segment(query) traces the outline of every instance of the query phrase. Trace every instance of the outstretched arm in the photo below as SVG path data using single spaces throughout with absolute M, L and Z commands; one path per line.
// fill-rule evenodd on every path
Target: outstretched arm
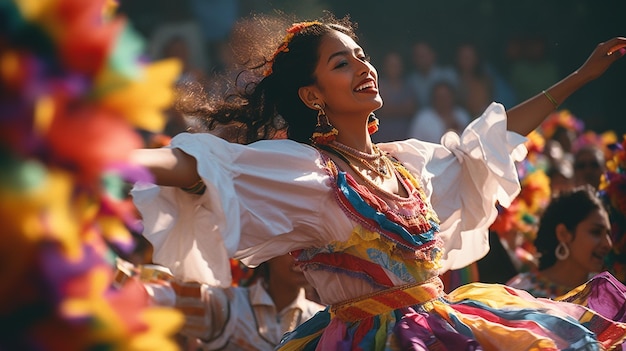
M 155 178 L 155 183 L 159 185 L 180 187 L 182 188 L 189 187 L 198 182 L 199 178 L 197 171 L 195 158 L 176 148 L 157 148 L 153 149 L 138 149 L 133 151 L 130 156 L 130 161 L 134 164 L 140 165 L 145 167 L 152 173 Z
M 605 42 L 599 44 L 581 67 L 551 87 L 514 107 L 507 111 L 508 120 L 507 122 L 509 130 L 522 135 L 527 135 L 541 124 L 542 121 L 561 103 L 573 93 L 586 84 L 602 75 L 612 63 L 616 61 L 624 55 L 625 50 L 619 50 L 626 46 L 626 38 L 622 37 L 617 37 Z

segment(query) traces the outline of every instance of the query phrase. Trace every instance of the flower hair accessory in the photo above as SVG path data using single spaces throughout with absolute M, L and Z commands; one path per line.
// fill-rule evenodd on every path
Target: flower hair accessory
M 290 42 L 294 35 L 298 33 L 304 29 L 314 25 L 322 25 L 322 23 L 318 21 L 313 21 L 309 22 L 300 22 L 292 24 L 292 26 L 286 30 L 286 34 L 281 44 L 273 54 L 271 58 L 267 63 L 270 66 L 264 71 L 264 76 L 269 76 L 273 72 L 272 67 L 274 63 L 276 56 L 281 52 L 288 52 L 289 50 L 288 46 Z

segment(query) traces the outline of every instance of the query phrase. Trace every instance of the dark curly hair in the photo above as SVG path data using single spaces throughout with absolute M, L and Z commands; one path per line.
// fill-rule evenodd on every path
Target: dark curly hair
M 316 124 L 316 112 L 307 107 L 300 99 L 298 93 L 299 88 L 315 83 L 314 71 L 319 59 L 319 47 L 323 37 L 333 31 L 339 31 L 356 40 L 355 25 L 346 17 L 339 19 L 328 13 L 316 24 L 310 25 L 299 31 L 288 41 L 288 50 L 278 52 L 274 57 L 274 52 L 283 42 L 286 32 L 293 22 L 279 16 L 254 16 L 239 21 L 234 28 L 231 40 L 231 47 L 239 64 L 233 79 L 222 79 L 218 89 L 210 90 L 208 94 L 197 86 L 186 86 L 180 91 L 176 107 L 186 116 L 196 120 L 194 131 L 219 131 L 229 130 L 222 137 L 231 141 L 247 144 L 258 140 L 275 138 L 278 132 L 286 132 L 287 138 L 304 143 L 309 143 Z M 268 76 L 263 75 L 271 65 L 271 72 Z
M 555 264 L 556 260 L 555 251 L 558 244 L 558 240 L 556 236 L 556 228 L 558 224 L 564 224 L 566 228 L 572 232 L 575 232 L 576 227 L 589 216 L 591 212 L 599 209 L 606 210 L 605 205 L 596 193 L 596 189 L 591 186 L 585 185 L 573 189 L 569 191 L 560 192 L 558 196 L 553 198 L 541 217 L 536 239 L 534 243 L 538 253 L 540 254 L 539 269 L 543 270 Z

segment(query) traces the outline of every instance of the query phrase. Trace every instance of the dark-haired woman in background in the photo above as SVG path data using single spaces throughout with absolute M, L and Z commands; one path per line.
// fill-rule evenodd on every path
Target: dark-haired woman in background
M 602 203 L 591 186 L 582 186 L 570 191 L 563 192 L 553 199 L 542 215 L 536 239 L 534 243 L 540 256 L 539 261 L 539 271 L 522 273 L 511 279 L 506 285 L 528 291 L 534 296 L 553 298 L 566 294 L 574 288 L 585 283 L 590 279 L 592 274 L 602 272 L 604 268 L 604 259 L 611 249 L 610 226 L 608 215 Z

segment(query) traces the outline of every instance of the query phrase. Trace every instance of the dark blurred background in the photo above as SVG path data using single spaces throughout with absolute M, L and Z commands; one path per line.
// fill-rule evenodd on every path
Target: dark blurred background
M 514 1 L 490 0 L 384 0 L 346 0 L 338 1 L 297 0 L 120 0 L 120 12 L 127 15 L 135 27 L 151 44 L 152 55 L 156 58 L 161 55 L 155 46 L 162 46 L 170 28 L 184 28 L 181 32 L 194 36 L 192 50 L 197 70 L 209 74 L 220 66 L 220 44 L 225 40 L 235 19 L 254 13 L 271 13 L 275 8 L 303 19 L 315 19 L 325 10 L 329 10 L 339 17 L 349 14 L 352 20 L 358 23 L 359 42 L 372 57 L 374 65 L 379 67 L 383 55 L 392 49 L 401 52 L 409 63 L 412 44 L 419 39 L 428 40 L 436 51 L 439 64 L 453 65 L 456 46 L 463 41 L 472 41 L 477 45 L 483 57 L 502 77 L 507 78 L 520 53 L 518 44 L 528 38 L 539 38 L 545 42 L 545 60 L 555 65 L 561 78 L 578 68 L 597 44 L 614 36 L 626 36 L 626 0 L 536 0 Z M 562 105 L 585 123 L 586 128 L 600 132 L 613 130 L 620 134 L 626 133 L 626 115 L 623 111 L 626 100 L 626 59 L 610 68 L 606 74 L 577 92 Z M 517 101 L 528 97 L 518 93 Z

